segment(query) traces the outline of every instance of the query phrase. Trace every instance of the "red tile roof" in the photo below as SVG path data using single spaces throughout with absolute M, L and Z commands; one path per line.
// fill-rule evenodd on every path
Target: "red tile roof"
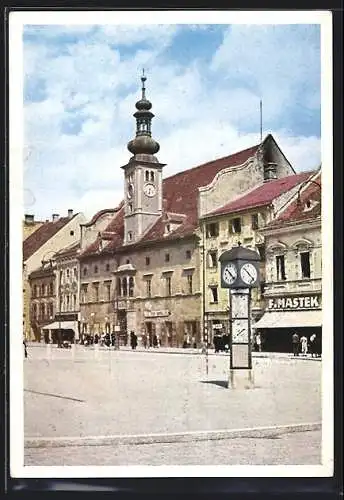
M 23 257 L 24 261 L 31 257 L 36 251 L 59 231 L 78 214 L 76 214 L 72 217 L 63 217 L 59 218 L 56 222 L 47 222 L 37 229 L 29 236 L 23 241 Z
M 258 207 L 269 205 L 275 198 L 288 191 L 300 183 L 308 179 L 315 172 L 304 172 L 302 173 L 289 176 L 279 179 L 266 182 L 258 187 L 251 190 L 243 196 L 211 212 L 204 217 L 207 217 L 217 215 L 222 215 Z
M 304 189 L 300 191 L 300 196 L 295 198 L 295 200 L 287 206 L 280 215 L 267 226 L 268 228 L 273 227 L 278 227 L 289 223 L 302 222 L 306 220 L 313 219 L 321 217 L 321 175 L 312 178 L 313 182 L 306 183 L 306 185 Z M 307 202 L 310 202 L 310 208 L 307 207 Z
M 198 224 L 197 199 L 198 201 L 198 188 L 209 184 L 214 178 L 218 172 L 228 167 L 239 166 L 255 155 L 260 145 L 256 145 L 236 153 L 195 167 L 176 174 L 163 180 L 163 199 L 164 213 L 153 226 L 139 242 L 140 243 L 162 239 L 173 239 L 192 234 Z M 120 209 L 106 228 L 104 233 L 113 232 L 117 235 L 109 242 L 103 241 L 102 250 L 99 250 L 99 241 L 98 239 L 83 251 L 80 257 L 85 257 L 98 254 L 111 252 L 115 249 L 123 245 L 124 231 L 124 202 L 122 201 L 120 205 Z M 164 236 L 165 230 L 165 217 L 166 213 L 183 215 L 180 226 L 168 235 Z M 94 220 L 105 211 L 101 211 L 91 219 Z M 129 247 L 133 248 L 137 245 L 134 244 Z

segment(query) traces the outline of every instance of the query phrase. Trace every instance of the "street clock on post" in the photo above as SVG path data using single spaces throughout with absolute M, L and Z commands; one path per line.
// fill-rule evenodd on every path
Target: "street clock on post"
M 231 288 L 235 289 L 244 288 L 251 288 L 259 286 L 259 267 L 260 257 L 258 253 L 254 251 L 238 245 L 237 247 L 233 247 L 232 249 L 221 254 L 219 260 L 221 264 L 221 288 Z

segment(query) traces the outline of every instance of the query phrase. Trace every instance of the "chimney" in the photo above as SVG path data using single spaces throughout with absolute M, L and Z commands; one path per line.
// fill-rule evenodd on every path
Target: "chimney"
M 73 216 L 73 209 L 68 209 L 68 218 L 72 218 Z
M 34 215 L 32 214 L 25 214 L 24 218 L 25 224 L 29 225 L 34 224 Z
M 272 180 L 277 179 L 277 163 L 271 162 L 266 162 L 264 165 L 264 181 L 266 182 Z
M 52 222 L 56 222 L 59 218 L 59 214 L 52 214 Z

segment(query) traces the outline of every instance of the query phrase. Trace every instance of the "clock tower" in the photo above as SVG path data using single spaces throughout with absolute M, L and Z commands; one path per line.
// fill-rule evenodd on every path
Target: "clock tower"
M 159 150 L 161 146 L 152 138 L 151 129 L 151 122 L 154 115 L 151 111 L 152 105 L 150 101 L 146 99 L 146 93 L 145 84 L 146 78 L 143 71 L 141 79 L 142 85 L 142 95 L 140 100 L 136 104 L 136 111 L 133 116 L 136 118 L 136 137 L 128 143 L 128 149 L 133 155 L 127 164 L 122 167 L 124 171 L 124 202 L 125 206 L 124 225 L 124 243 L 129 244 L 137 242 L 142 236 L 156 221 L 162 215 L 162 170 L 165 165 L 160 163 L 155 155 Z

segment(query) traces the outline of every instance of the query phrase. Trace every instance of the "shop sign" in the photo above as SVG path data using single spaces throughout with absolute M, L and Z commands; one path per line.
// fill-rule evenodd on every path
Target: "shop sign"
M 170 311 L 168 310 L 157 310 L 155 311 L 144 311 L 144 316 L 147 318 L 170 316 Z
M 218 324 L 213 324 L 213 329 L 222 329 L 223 325 L 220 323 Z
M 268 301 L 268 309 L 273 310 L 292 310 L 315 309 L 321 309 L 320 299 L 320 295 L 304 295 L 300 296 L 271 298 Z

